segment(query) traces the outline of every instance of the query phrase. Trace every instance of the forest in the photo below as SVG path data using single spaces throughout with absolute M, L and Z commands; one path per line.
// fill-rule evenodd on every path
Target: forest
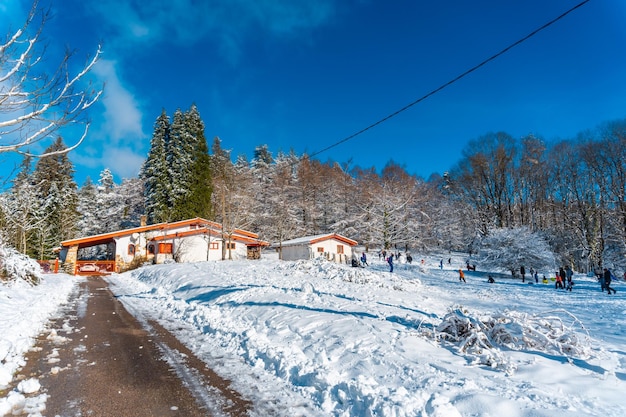
M 110 169 L 104 169 L 95 183 L 90 178 L 79 187 L 73 180 L 74 169 L 60 137 L 32 167 L 32 159 L 26 156 L 9 189 L 0 195 L 0 224 L 5 242 L 36 259 L 50 259 L 62 240 L 138 226 L 142 214 L 152 223 L 174 221 L 198 216 L 222 223 L 225 228 L 244 228 L 259 233 L 261 238 L 275 244 L 299 236 L 336 232 L 355 239 L 368 250 L 391 249 L 418 253 L 457 251 L 478 254 L 487 242 L 494 247 L 494 236 L 512 236 L 525 241 L 531 253 L 536 243 L 546 243 L 560 265 L 570 265 L 583 272 L 602 266 L 625 270 L 626 266 L 626 120 L 613 121 L 570 139 L 549 143 L 534 135 L 517 139 L 503 132 L 489 133 L 468 142 L 457 164 L 444 173 L 424 179 L 407 172 L 405 168 L 390 160 L 383 168 L 354 166 L 349 162 L 323 161 L 292 153 L 273 153 L 267 144 L 257 146 L 250 161 L 226 148 L 219 137 L 213 137 L 210 148 L 205 135 L 205 126 L 195 106 L 186 111 L 176 110 L 171 119 L 164 110 L 155 121 L 149 152 L 138 177 L 115 182 Z

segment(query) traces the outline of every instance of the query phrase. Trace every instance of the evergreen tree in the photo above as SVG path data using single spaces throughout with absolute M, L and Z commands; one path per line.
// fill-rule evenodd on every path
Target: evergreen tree
M 118 203 L 123 209 L 119 219 L 118 229 L 125 229 L 139 226 L 141 222 L 141 218 L 145 213 L 145 200 L 143 195 L 144 183 L 142 179 L 138 178 L 132 178 L 128 179 L 124 179 L 120 185 L 116 187 L 115 194 L 118 198 Z
M 167 161 L 167 170 L 169 181 L 171 187 L 169 196 L 171 211 L 170 220 L 176 221 L 184 219 L 186 214 L 185 203 L 190 189 L 193 161 L 193 145 L 190 132 L 187 131 L 185 120 L 185 116 L 181 110 L 177 109 L 174 114 L 171 126 L 170 135 L 170 140 L 168 144 L 166 157 Z
M 96 214 L 96 223 L 98 227 L 97 233 L 105 233 L 119 230 L 119 224 L 124 210 L 124 206 L 121 202 L 119 197 L 115 190 L 116 186 L 111 172 L 107 167 L 101 172 L 96 193 L 96 205 L 98 208 Z
M 62 241 L 76 237 L 79 214 L 77 210 L 78 202 L 77 186 L 73 179 L 74 171 L 73 165 L 64 151 L 67 147 L 60 136 L 52 145 L 45 150 L 45 155 L 38 162 L 33 173 L 34 186 L 36 191 L 40 219 L 45 217 L 37 231 L 37 256 L 41 259 L 47 259 L 53 256 L 52 249 Z
M 189 111 L 184 114 L 185 129 L 189 142 L 189 150 L 192 162 L 190 167 L 187 188 L 186 198 L 183 204 L 178 206 L 178 212 L 182 218 L 200 217 L 207 218 L 211 217 L 211 196 L 212 192 L 210 159 L 206 139 L 204 133 L 205 128 L 196 106 L 193 104 Z
M 164 110 L 157 120 L 148 157 L 142 168 L 141 177 L 145 184 L 146 212 L 150 223 L 181 220 L 193 217 L 211 217 L 211 169 L 207 143 L 204 134 L 204 125 L 194 104 L 185 114 L 179 108 L 174 114 L 171 125 Z
M 154 131 L 151 141 L 151 145 L 148 156 L 141 169 L 140 176 L 144 183 L 145 210 L 149 224 L 158 223 L 170 220 L 170 195 L 171 185 L 168 176 L 168 160 L 167 155 L 169 146 L 170 134 L 170 121 L 164 109 L 155 122 Z
M 11 191 L 4 194 L 0 200 L 0 210 L 2 213 L 2 222 L 1 224 L 5 240 L 23 254 L 32 253 L 31 248 L 28 243 L 32 238 L 33 231 L 37 226 L 40 220 L 37 216 L 37 201 L 34 187 L 32 183 L 31 163 L 32 157 L 26 156 L 21 163 L 19 172 L 13 181 Z
M 96 203 L 97 188 L 88 176 L 83 185 L 78 192 L 78 203 L 77 210 L 80 214 L 80 219 L 78 222 L 78 228 L 82 236 L 87 236 L 99 233 L 101 229 L 98 223 L 98 207 Z

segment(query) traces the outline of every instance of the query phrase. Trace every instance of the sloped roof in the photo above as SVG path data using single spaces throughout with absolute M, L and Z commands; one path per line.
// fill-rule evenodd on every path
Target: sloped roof
M 351 246 L 355 246 L 359 243 L 356 241 L 343 236 L 336 233 L 330 233 L 328 234 L 323 234 L 310 236 L 306 236 L 289 240 L 282 242 L 282 247 L 288 246 L 311 245 L 322 241 L 334 239 L 342 242 L 347 244 Z
M 191 219 L 168 223 L 161 223 L 143 226 L 112 232 L 62 241 L 61 246 L 66 247 L 78 245 L 95 245 L 103 243 L 107 243 L 114 239 L 129 236 L 135 233 L 140 233 L 158 231 L 165 231 L 177 229 L 182 227 L 195 225 L 203 229 L 192 229 L 188 231 L 192 234 L 197 234 L 204 233 L 205 229 L 210 229 L 215 236 L 220 235 L 222 230 L 222 225 L 218 223 L 201 218 Z M 240 235 L 237 240 L 247 240 L 251 243 L 267 244 L 267 242 L 259 241 L 258 234 L 240 229 L 235 229 L 234 233 Z M 171 237 L 175 237 L 175 233 L 171 233 Z M 182 234 L 188 232 L 178 232 Z

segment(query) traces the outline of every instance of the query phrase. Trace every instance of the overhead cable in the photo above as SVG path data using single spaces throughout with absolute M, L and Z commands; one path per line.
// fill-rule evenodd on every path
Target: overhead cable
M 438 87 L 412 102 L 372 124 L 360 130 L 355 133 L 307 156 L 309 158 L 316 156 L 350 140 L 363 133 L 381 124 L 403 112 L 463 78 L 509 51 L 543 30 L 555 23 L 582 6 L 592 0 L 584 0 L 560 15 L 531 32 L 527 35 L 506 47 L 500 51 L 467 70 L 456 77 Z

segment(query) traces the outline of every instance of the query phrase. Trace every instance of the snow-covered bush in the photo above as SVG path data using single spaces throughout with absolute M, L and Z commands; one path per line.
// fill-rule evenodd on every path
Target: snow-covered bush
M 531 268 L 545 273 L 554 271 L 556 266 L 554 254 L 545 238 L 540 233 L 534 233 L 526 227 L 509 229 L 505 228 L 492 230 L 482 239 L 477 260 L 482 270 L 495 270 L 518 271 L 521 266 L 525 266 L 527 272 Z
M 587 331 L 577 318 L 564 310 L 532 315 L 508 310 L 500 313 L 486 314 L 471 313 L 460 306 L 450 311 L 432 331 L 424 331 L 423 335 L 455 344 L 460 352 L 474 357 L 474 363 L 502 369 L 510 373 L 516 369 L 503 354 L 500 349 L 537 351 L 566 357 L 587 358 L 591 355 L 590 337 L 580 338 L 576 331 Z M 570 324 L 566 325 L 567 320 Z
M 34 260 L 20 253 L 11 247 L 5 245 L 0 238 L 0 281 L 6 282 L 20 279 L 28 282 L 32 284 L 37 284 L 41 278 L 41 269 L 38 263 Z

